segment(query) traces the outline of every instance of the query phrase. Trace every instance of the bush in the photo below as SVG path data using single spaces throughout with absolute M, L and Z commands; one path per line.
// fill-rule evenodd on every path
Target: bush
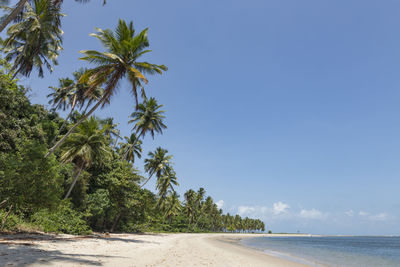
M 35 213 L 31 218 L 33 223 L 41 228 L 46 232 L 52 232 L 72 234 L 86 234 L 90 233 L 89 227 L 83 218 L 85 216 L 81 213 L 72 209 L 70 202 L 63 202 L 56 211 L 49 211 L 48 209 L 44 209 L 40 211 Z
M 21 222 L 21 219 L 16 215 L 12 213 L 10 213 L 9 216 L 8 216 L 4 226 L 3 225 L 3 229 L 0 229 L 0 230 L 5 231 L 14 231 L 18 230 L 18 226 Z M 6 211 L 2 210 L 0 210 L 0 228 L 1 228 L 3 221 L 7 213 Z

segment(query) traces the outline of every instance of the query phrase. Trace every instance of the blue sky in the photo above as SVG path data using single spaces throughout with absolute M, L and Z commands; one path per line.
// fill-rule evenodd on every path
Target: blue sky
M 57 78 L 68 76 L 84 64 L 78 60 L 80 49 L 102 49 L 98 41 L 89 35 L 95 27 L 114 28 L 119 18 L 133 21 L 137 30 L 149 27 L 149 38 L 153 53 L 145 59 L 154 63 L 167 65 L 170 69 L 165 75 L 152 77 L 146 91 L 166 107 L 168 129 L 164 135 L 145 139 L 145 154 L 159 145 L 167 148 L 173 155 L 181 186 L 177 191 L 182 194 L 186 189 L 203 187 L 228 212 L 262 218 L 273 232 L 300 232 L 334 234 L 399 234 L 400 198 L 398 191 L 400 187 L 400 78 L 400 1 L 388 1 L 255 0 L 209 0 L 133 1 L 111 0 L 103 7 L 100 1 L 93 0 L 85 5 L 66 0 L 63 11 L 68 15 L 63 19 L 64 49 L 55 72 L 41 80 L 33 74 L 29 79 L 22 79 L 22 83 L 32 87 L 31 98 L 34 103 L 47 104 L 48 86 L 57 84 Z M 132 126 L 127 124 L 129 114 L 133 111 L 134 101 L 127 84 L 122 83 L 110 106 L 96 114 L 102 117 L 114 116 L 123 134 L 128 135 Z

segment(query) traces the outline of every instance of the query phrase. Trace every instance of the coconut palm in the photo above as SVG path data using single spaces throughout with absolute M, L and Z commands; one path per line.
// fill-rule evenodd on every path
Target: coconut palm
M 169 166 L 167 166 L 164 170 L 161 176 L 157 179 L 156 188 L 158 192 L 159 199 L 157 205 L 159 208 L 161 205 L 165 200 L 167 196 L 168 192 L 175 192 L 174 185 L 176 186 L 180 185 L 178 184 L 176 174 L 174 170 Z
M 94 161 L 102 162 L 104 158 L 108 157 L 111 155 L 107 145 L 107 141 L 103 133 L 99 128 L 99 121 L 92 117 L 85 121 L 78 127 L 78 131 L 70 135 L 62 147 L 61 161 L 65 163 L 72 162 L 75 164 L 75 174 L 71 185 L 64 199 L 68 198 L 80 174 L 85 168 L 89 168 Z
M 139 138 L 141 137 L 143 138 L 148 131 L 151 135 L 154 140 L 155 133 L 162 133 L 163 129 L 165 129 L 168 127 L 163 123 L 164 115 L 165 111 L 159 110 L 163 105 L 158 105 L 155 98 L 150 98 L 137 106 L 137 110 L 129 116 L 133 119 L 128 122 L 131 123 L 136 123 L 133 128 L 133 130 Z
M 184 193 L 185 203 L 185 207 L 187 217 L 188 215 L 189 221 L 189 227 L 190 229 L 190 225 L 194 222 L 196 214 L 196 199 L 197 195 L 195 191 L 191 189 Z
M 137 138 L 135 134 L 131 134 L 130 138 L 126 137 L 125 138 L 126 143 L 121 144 L 121 148 L 120 149 L 121 153 L 123 153 L 123 157 L 126 161 L 134 163 L 135 159 L 135 157 L 140 158 L 141 158 L 142 149 L 141 144 L 142 146 L 142 141 Z
M 53 153 L 62 142 L 64 142 L 65 138 L 74 131 L 76 127 L 96 110 L 100 105 L 104 106 L 105 104 L 110 103 L 111 97 L 116 93 L 116 89 L 123 79 L 126 77 L 132 86 L 131 91 L 134 96 L 137 107 L 138 103 L 138 90 L 139 88 L 144 96 L 144 89 L 142 83 L 148 83 L 144 74 L 150 74 L 161 73 L 167 70 L 167 66 L 154 64 L 138 60 L 144 55 L 152 50 L 145 50 L 149 45 L 147 34 L 148 28 L 136 35 L 131 21 L 128 25 L 124 20 L 120 20 L 115 31 L 98 29 L 96 34 L 90 34 L 99 39 L 102 44 L 106 48 L 105 52 L 90 50 L 81 51 L 85 56 L 80 59 L 98 65 L 89 70 L 82 76 L 81 81 L 89 83 L 91 90 L 104 84 L 104 95 L 81 120 L 76 123 L 61 140 L 51 148 L 48 154 Z
M 168 195 L 163 205 L 164 211 L 165 209 L 164 216 L 171 222 L 172 217 L 173 217 L 177 216 L 180 212 L 182 208 L 181 201 L 180 203 L 179 196 L 176 191 L 173 191 L 172 193 Z
M 145 171 L 149 174 L 149 178 L 140 186 L 142 187 L 149 181 L 155 173 L 157 178 L 160 178 L 165 170 L 171 163 L 172 156 L 171 155 L 167 155 L 168 151 L 168 150 L 159 147 L 154 151 L 156 152 L 149 152 L 148 154 L 149 158 L 144 160 L 145 166 L 144 164 Z
M 120 124 L 114 124 L 113 120 L 115 119 L 111 117 L 110 117 L 100 121 L 100 125 L 101 124 L 103 128 L 103 132 L 107 138 L 107 139 L 111 141 L 115 138 L 114 144 L 114 148 L 117 142 L 120 137 L 120 132 L 117 128 L 117 126 Z
M 7 14 L 1 18 L 0 23 L 0 32 L 1 32 L 6 28 L 8 24 L 12 21 L 18 20 L 18 18 L 23 16 L 24 8 L 27 3 L 33 1 L 24 0 L 20 0 L 16 5 L 14 8 L 7 8 L 10 12 L 11 13 Z M 63 1 L 64 0 L 52 0 L 48 2 L 51 2 L 53 5 L 60 6 Z M 0 0 L 0 4 L 4 5 L 8 5 L 10 1 L 6 0 Z M 89 0 L 74 0 L 77 2 L 86 3 L 84 2 L 89 2 Z M 106 0 L 103 0 L 103 6 L 106 2 Z
M 87 109 L 94 101 L 98 100 L 102 96 L 103 92 L 102 88 L 98 87 L 89 94 L 87 93 L 89 87 L 87 84 L 79 82 L 80 78 L 84 72 L 84 68 L 73 73 L 74 79 L 67 78 L 63 78 L 59 79 L 59 87 L 48 87 L 54 91 L 46 96 L 51 98 L 49 102 L 55 109 L 61 109 L 64 111 L 68 108 L 70 108 L 70 111 L 67 116 L 59 130 L 60 133 L 66 126 L 68 120 L 76 109 L 77 108 L 82 109 L 85 107 L 84 115 Z M 58 136 L 55 136 L 51 143 L 52 144 L 54 143 Z
M 46 96 L 51 99 L 47 102 L 56 110 L 61 110 L 65 111 L 71 104 L 72 93 L 70 89 L 70 88 L 73 84 L 73 80 L 66 78 L 61 78 L 63 79 L 59 79 L 59 87 L 49 87 L 52 91 L 51 93 Z
M 43 66 L 46 66 L 51 72 L 53 69 L 52 65 L 57 65 L 57 58 L 61 49 L 62 40 L 61 19 L 60 7 L 51 3 L 51 1 L 45 0 L 34 0 L 31 5 L 26 3 L 26 12 L 24 12 L 22 21 L 13 25 L 8 29 L 7 34 L 10 36 L 3 41 L 3 51 L 6 55 L 6 59 L 9 61 L 13 60 L 13 66 L 10 70 L 14 73 L 13 78 L 19 73 L 25 76 L 29 76 L 34 67 L 37 68 L 39 76 L 43 78 Z

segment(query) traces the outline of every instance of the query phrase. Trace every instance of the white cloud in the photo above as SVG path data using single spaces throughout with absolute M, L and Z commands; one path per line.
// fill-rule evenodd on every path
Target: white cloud
M 279 202 L 274 203 L 273 206 L 273 213 L 276 215 L 284 213 L 288 213 L 288 211 L 287 211 L 290 207 L 289 205 L 279 201 Z
M 260 216 L 268 212 L 268 207 L 264 206 L 240 206 L 239 205 L 238 210 L 239 215 L 244 216 L 253 216 L 255 217 Z
M 216 204 L 218 209 L 221 209 L 224 205 L 224 201 L 222 200 L 220 200 L 215 203 Z
M 354 211 L 353 210 L 349 210 L 349 211 L 344 212 L 347 216 L 352 217 L 354 216 Z
M 358 215 L 361 216 L 367 216 L 370 214 L 368 213 L 363 211 L 359 211 Z
M 386 221 L 388 219 L 388 215 L 387 213 L 371 214 L 367 212 L 361 211 L 357 214 L 361 217 L 365 219 L 367 219 L 373 221 Z
M 386 213 L 379 213 L 381 214 L 371 215 L 370 218 L 371 220 L 378 221 L 383 221 L 387 220 L 388 216 Z
M 300 217 L 308 219 L 322 219 L 326 217 L 326 214 L 324 214 L 318 210 L 314 209 L 308 210 L 302 209 L 300 212 Z

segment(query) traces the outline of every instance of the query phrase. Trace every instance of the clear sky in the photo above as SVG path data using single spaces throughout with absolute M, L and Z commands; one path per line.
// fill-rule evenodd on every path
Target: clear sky
M 133 21 L 137 30 L 149 27 L 149 38 L 153 53 L 145 60 L 170 67 L 165 75 L 149 78 L 148 95 L 156 97 L 166 110 L 168 130 L 153 141 L 150 137 L 145 138 L 144 154 L 158 146 L 166 147 L 174 157 L 175 166 L 181 186 L 177 191 L 182 195 L 187 189 L 203 187 L 226 212 L 261 218 L 273 232 L 300 232 L 334 234 L 399 234 L 400 193 L 400 2 L 396 0 L 377 1 L 365 0 L 340 1 L 312 0 L 178 0 L 159 1 L 109 0 L 104 8 L 99 0 L 84 5 L 66 0 L 63 11 L 68 15 L 63 19 L 64 49 L 55 72 L 41 80 L 34 74 L 21 82 L 32 87 L 31 98 L 34 103 L 47 104 L 48 85 L 57 85 L 57 78 L 68 76 L 84 64 L 78 60 L 80 49 L 102 49 L 98 41 L 89 35 L 95 27 L 114 28 L 119 18 Z M 96 114 L 102 117 L 113 116 L 123 134 L 128 136 L 132 126 L 127 124 L 129 114 L 133 111 L 134 101 L 127 84 L 123 83 L 111 105 Z

